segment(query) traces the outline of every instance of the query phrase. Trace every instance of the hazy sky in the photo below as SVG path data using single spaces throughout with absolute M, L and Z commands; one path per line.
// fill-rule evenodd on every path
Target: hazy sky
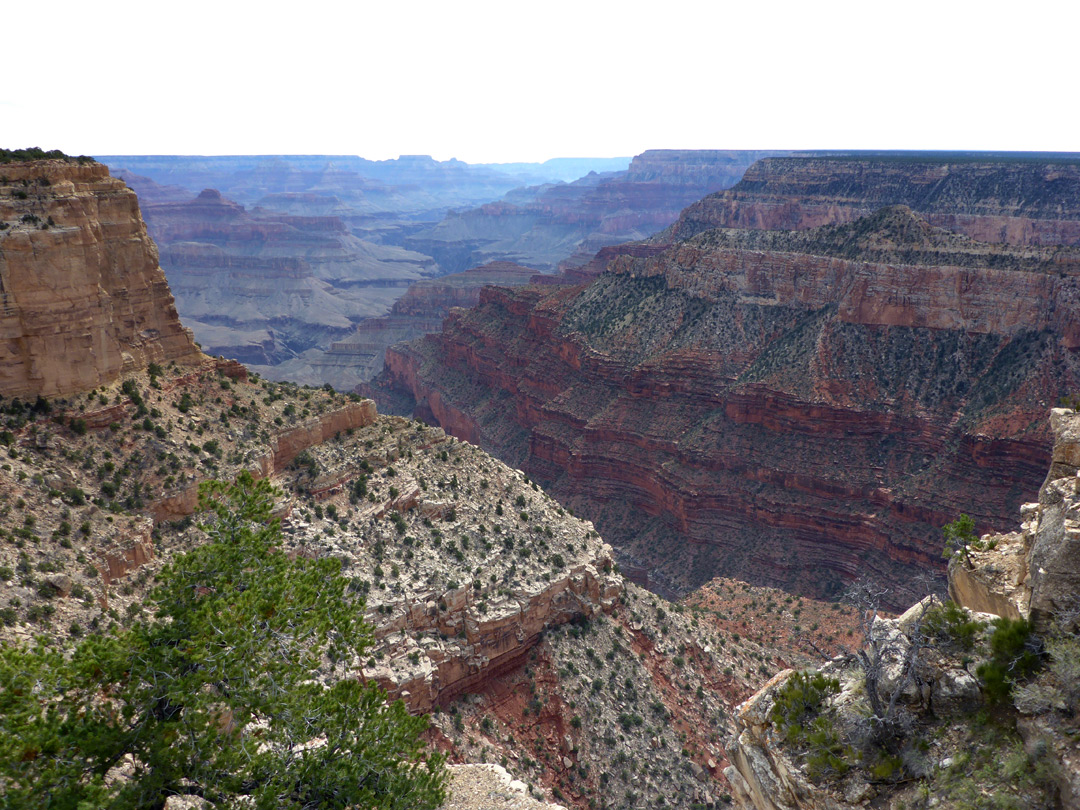
M 381 0 L 377 2 L 139 2 L 50 0 L 2 39 L 6 78 L 0 87 L 0 146 L 58 148 L 74 154 L 199 154 L 336 153 L 380 159 L 413 152 L 477 162 L 541 160 L 557 156 L 633 155 L 649 148 L 923 148 L 1080 151 L 1080 107 L 1077 103 L 1079 3 L 1073 2 L 838 2 L 726 2 L 659 0 L 650 3 Z

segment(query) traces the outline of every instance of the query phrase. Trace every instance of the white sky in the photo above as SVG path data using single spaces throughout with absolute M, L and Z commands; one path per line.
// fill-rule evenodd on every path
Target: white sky
M 546 0 L 540 3 L 409 0 L 341 3 L 299 2 L 51 0 L 11 27 L 3 38 L 4 81 L 0 85 L 0 146 L 58 148 L 72 154 L 356 154 L 377 160 L 415 152 L 472 162 L 537 161 L 558 156 L 629 156 L 650 148 L 909 148 L 1080 151 L 1079 54 L 1080 2 L 879 2 L 654 1 L 650 3 Z

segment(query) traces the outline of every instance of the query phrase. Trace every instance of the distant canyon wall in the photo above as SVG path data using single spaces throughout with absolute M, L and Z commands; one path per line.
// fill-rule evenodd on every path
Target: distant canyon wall
M 1080 160 L 1026 158 L 1022 160 L 904 156 L 886 157 L 773 157 L 756 162 L 733 188 L 709 196 L 688 207 L 672 230 L 673 238 L 685 238 L 714 227 L 780 230 L 799 230 L 855 220 L 887 205 L 905 205 L 919 213 L 931 224 L 983 241 L 1027 245 L 1080 244 Z
M 834 596 L 855 576 L 866 573 L 893 586 L 900 607 L 916 574 L 942 570 L 940 527 L 961 512 L 973 514 L 980 531 L 1007 526 L 1020 503 L 1038 488 L 1047 462 L 1046 408 L 1065 392 L 1080 390 L 1076 324 L 1080 319 L 1080 261 L 1050 249 L 1033 262 L 1031 251 L 980 245 L 936 231 L 902 208 L 870 223 L 854 222 L 830 257 L 778 245 L 767 251 L 715 243 L 707 233 L 663 249 L 613 257 L 608 271 L 589 285 L 484 290 L 477 309 L 451 313 L 441 334 L 387 351 L 386 369 L 370 390 L 387 407 L 405 408 L 521 467 L 593 520 L 629 563 L 648 571 L 654 585 L 678 593 L 719 573 L 815 595 Z M 937 264 L 904 265 L 895 256 L 937 252 Z

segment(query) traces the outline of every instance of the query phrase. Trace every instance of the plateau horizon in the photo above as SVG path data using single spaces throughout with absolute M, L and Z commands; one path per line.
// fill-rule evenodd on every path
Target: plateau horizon
M 272 9 L 194 0 L 181 8 L 108 0 L 87 16 L 83 5 L 57 0 L 45 29 L 48 59 L 39 37 L 11 37 L 5 54 L 11 65 L 33 65 L 33 85 L 54 92 L 27 92 L 27 84 L 13 81 L 0 95 L 0 127 L 8 143 L 52 145 L 74 153 L 144 154 L 359 153 L 376 160 L 413 152 L 474 162 L 536 161 L 555 154 L 638 154 L 651 147 L 764 149 L 793 142 L 803 148 L 912 148 L 1078 150 L 1078 113 L 1063 100 L 1063 78 L 1074 74 L 1070 34 L 1078 23 L 1078 8 L 1029 2 L 1020 13 L 977 13 L 964 4 L 909 2 L 902 11 L 852 2 L 768 2 L 746 7 L 677 1 L 658 8 L 601 2 L 510 6 L 488 2 Z M 138 103 L 139 115 L 117 115 L 122 103 L 109 88 Z M 81 93 L 72 77 L 111 77 Z M 93 42 L 92 72 L 80 63 Z M 1020 65 L 1038 67 L 1036 82 Z

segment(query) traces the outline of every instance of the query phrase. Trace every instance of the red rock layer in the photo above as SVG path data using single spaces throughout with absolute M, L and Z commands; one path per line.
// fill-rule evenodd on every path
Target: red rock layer
M 984 241 L 1027 245 L 1080 244 L 1080 160 L 1031 159 L 931 157 L 793 157 L 767 158 L 752 165 L 736 186 L 705 198 L 687 208 L 673 228 L 675 238 L 684 238 L 715 227 L 778 230 L 798 230 L 852 221 L 887 205 L 906 205 L 923 215 L 930 223 Z
M 181 326 L 154 244 L 146 232 L 135 194 L 99 164 L 78 165 L 60 161 L 37 161 L 0 167 L 0 220 L 6 227 L 0 231 L 0 393 L 4 396 L 56 396 L 94 388 L 151 362 L 196 360 L 202 358 L 189 332 Z
M 916 573 L 942 572 L 940 527 L 962 511 L 974 515 L 980 532 L 1010 525 L 1018 505 L 1036 493 L 1048 459 L 1044 410 L 1064 392 L 1080 389 L 1075 323 L 1080 322 L 1077 268 L 1059 273 L 893 265 L 819 256 L 712 248 L 698 242 L 681 244 L 657 255 L 615 259 L 609 271 L 588 286 L 484 290 L 476 310 L 451 312 L 440 335 L 388 350 L 385 371 L 372 391 L 389 407 L 405 392 L 419 415 L 521 467 L 596 523 L 629 563 L 645 567 L 655 586 L 679 592 L 720 574 L 827 597 L 864 572 L 894 586 L 899 607 Z

